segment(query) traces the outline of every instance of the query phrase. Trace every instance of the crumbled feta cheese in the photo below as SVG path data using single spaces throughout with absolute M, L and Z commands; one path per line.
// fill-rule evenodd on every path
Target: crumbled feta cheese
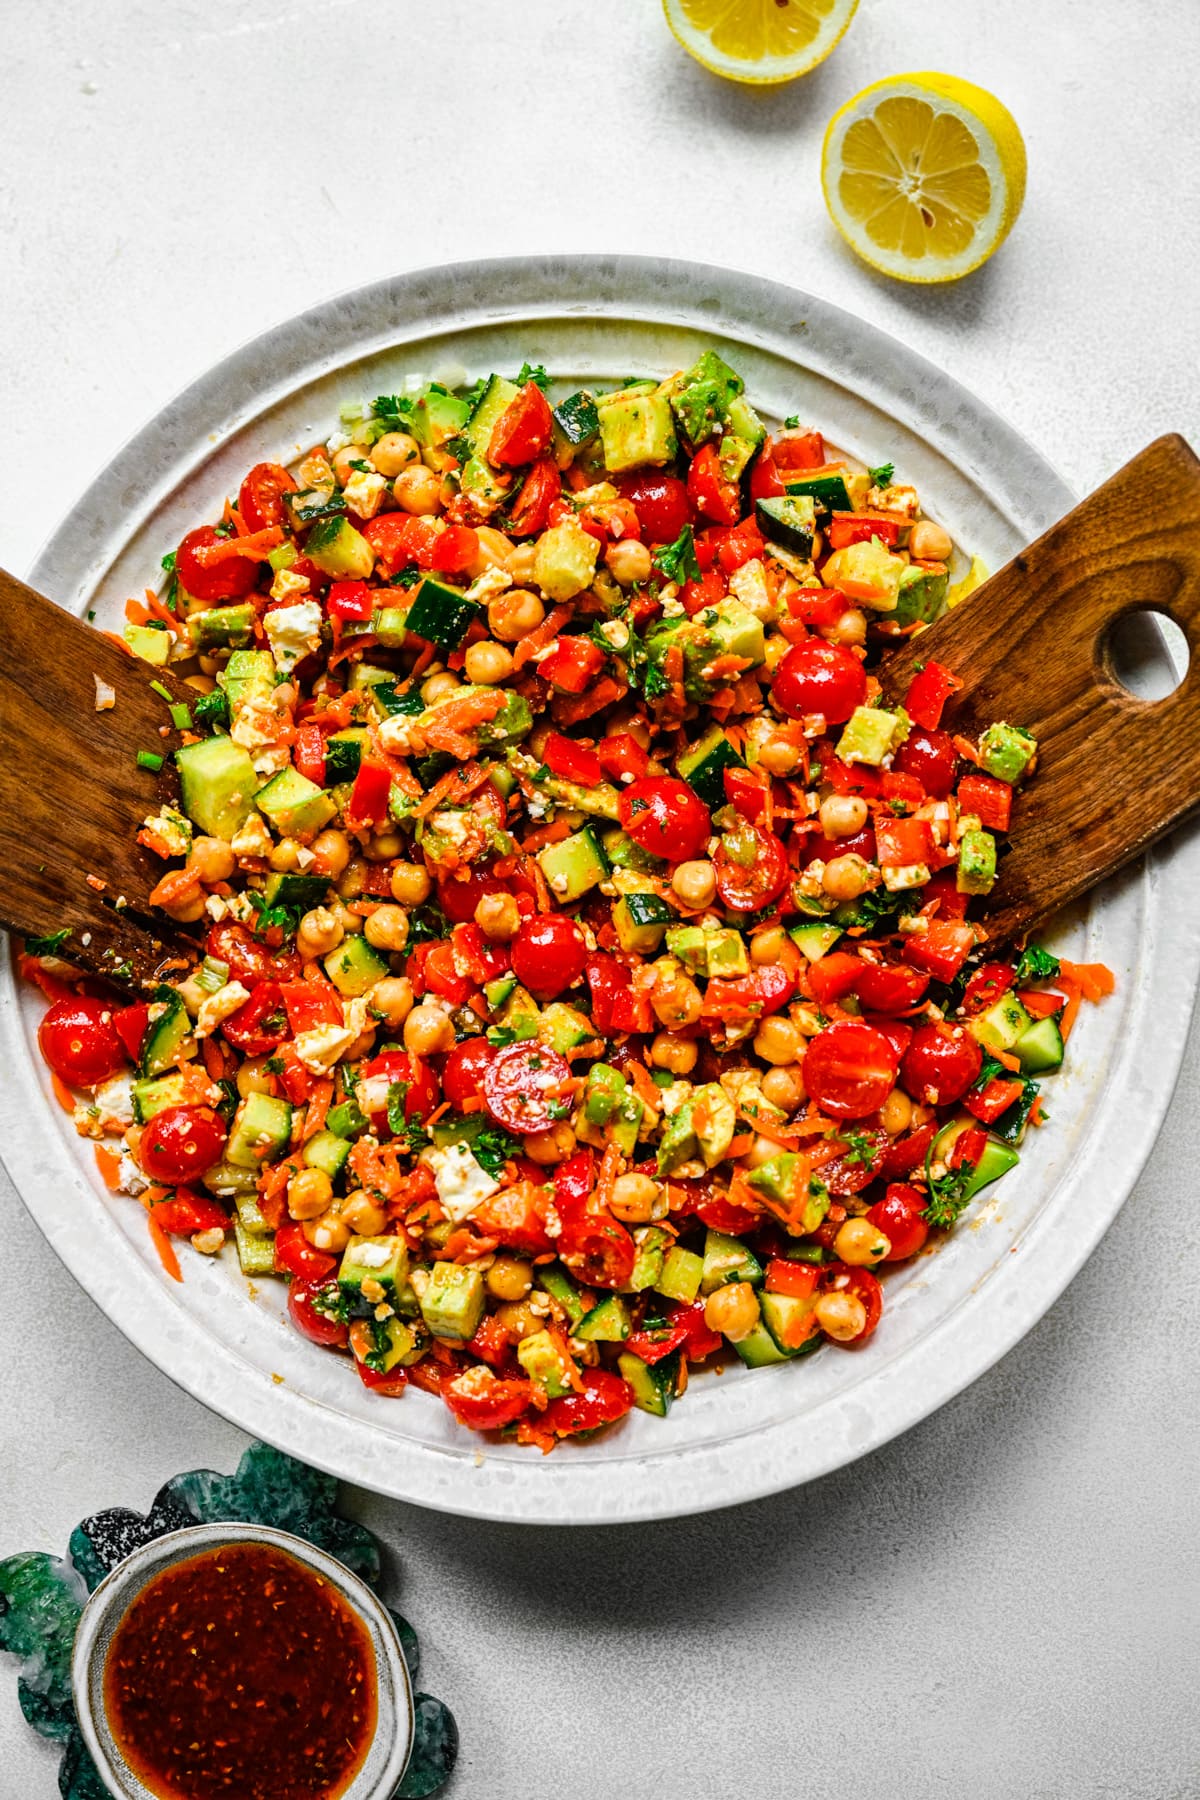
M 325 1025 L 300 1033 L 293 1042 L 296 1055 L 310 1073 L 321 1075 L 333 1067 L 358 1034 L 346 1026 Z
M 340 450 L 350 445 L 353 440 L 348 433 L 339 431 L 332 434 L 326 441 L 326 452 L 331 458 Z M 361 416 L 361 409 L 358 414 Z
M 281 600 L 310 591 L 310 582 L 308 577 L 287 566 L 276 571 L 270 590 L 270 597 L 275 600 Z
M 263 624 L 277 668 L 286 674 L 304 657 L 320 648 L 322 611 L 318 602 L 310 600 L 279 608 L 264 615 Z
M 662 611 L 664 616 L 681 616 L 685 611 L 682 601 L 675 597 L 668 597 L 662 601 Z
M 606 622 L 598 627 L 598 634 L 615 649 L 623 649 L 628 645 L 630 637 L 629 627 L 623 620 L 615 619 Z
M 475 1208 L 498 1191 L 500 1185 L 477 1161 L 467 1145 L 459 1143 L 434 1151 L 428 1161 L 433 1169 L 439 1202 L 449 1218 L 457 1224 L 462 1222 Z
M 512 577 L 503 569 L 495 565 L 485 570 L 468 588 L 466 597 L 470 600 L 485 604 L 491 599 L 512 586 Z
M 469 815 L 465 810 L 434 813 L 429 823 L 437 832 L 446 837 L 454 844 L 461 847 L 469 833 Z
M 205 909 L 209 917 L 218 922 L 224 921 L 229 909 L 224 898 L 214 894 L 207 897 L 205 903 Z
M 273 847 L 273 840 L 260 813 L 253 812 L 232 838 L 230 846 L 236 857 L 246 857 L 265 858 L 269 856 Z
M 412 715 L 393 715 L 384 720 L 378 728 L 378 736 L 381 747 L 389 754 L 403 756 L 411 753 L 412 747 L 409 734 L 417 718 Z
M 385 1111 L 391 1079 L 386 1073 L 361 1077 L 355 1092 L 355 1098 L 363 1114 L 368 1118 Z
M 387 1265 L 393 1254 L 391 1242 L 379 1242 L 364 1240 L 355 1245 L 354 1261 L 361 1268 L 378 1269 Z
M 131 1155 L 127 1151 L 120 1156 L 118 1171 L 118 1190 L 126 1195 L 137 1197 L 146 1192 L 150 1184 Z
M 134 1120 L 132 1101 L 132 1076 L 118 1075 L 97 1087 L 94 1096 L 94 1101 L 99 1110 L 101 1128 L 107 1132 L 123 1132 Z
M 682 1105 L 690 1099 L 692 1091 L 691 1082 L 679 1081 L 662 1090 L 661 1101 L 662 1111 L 669 1117 L 679 1110 Z
M 199 1009 L 194 1028 L 195 1036 L 200 1039 L 210 1036 L 222 1022 L 239 1009 L 249 998 L 249 990 L 238 981 L 232 981 L 204 1000 Z
M 191 822 L 172 808 L 164 805 L 158 814 L 147 817 L 143 822 L 143 829 L 154 841 L 153 847 L 163 856 L 186 856 L 190 848 L 193 835 Z
M 897 892 L 920 887 L 931 880 L 931 872 L 928 866 L 922 863 L 912 865 L 882 868 L 883 886 L 890 892 Z
M 354 470 L 343 491 L 347 505 L 356 515 L 364 519 L 370 519 L 378 510 L 386 489 L 386 479 L 376 472 L 367 473 L 361 470 Z

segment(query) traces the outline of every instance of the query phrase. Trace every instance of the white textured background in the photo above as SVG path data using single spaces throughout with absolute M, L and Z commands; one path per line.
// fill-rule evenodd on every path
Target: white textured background
M 794 282 L 858 311 L 942 364 L 1020 426 L 1082 491 L 1164 428 L 1200 435 L 1197 371 L 1200 12 L 1191 0 L 865 0 L 843 47 L 807 82 L 760 96 L 715 82 L 673 45 L 654 0 L 52 0 L 0 0 L 0 401 L 9 467 L 0 488 L 0 561 L 19 572 L 91 474 L 152 410 L 239 341 L 329 293 L 403 268 L 474 255 L 588 249 L 699 257 Z M 353 1502 L 400 1558 L 399 1599 L 422 1633 L 426 1685 L 452 1703 L 464 1733 L 454 1800 L 569 1794 L 572 1800 L 894 1800 L 1189 1799 L 1200 1794 L 1195 1694 L 1200 1605 L 1197 1547 L 1200 1053 L 1194 1037 L 1174 1106 L 1143 1180 L 1097 1255 L 1042 1325 L 987 1378 L 904 1439 L 804 1491 L 691 1523 L 558 1534 L 455 1522 L 361 1496 Z M 0 1175 L 0 1553 L 61 1546 L 76 1519 L 103 1504 L 143 1504 L 181 1466 L 232 1466 L 244 1440 L 159 1377 L 75 1288 Z M 948 291 L 904 290 L 852 262 L 825 219 L 817 179 L 820 132 L 835 107 L 869 80 L 929 66 L 989 85 L 1012 107 L 1027 136 L 1031 182 L 1023 220 L 993 265 Z M 0 1672 L 0 1797 L 39 1800 L 55 1794 L 55 1757 L 20 1721 L 9 1667 Z

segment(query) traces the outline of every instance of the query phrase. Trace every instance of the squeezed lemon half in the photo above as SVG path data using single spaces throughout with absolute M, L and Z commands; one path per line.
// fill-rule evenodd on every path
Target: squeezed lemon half
M 669 27 L 683 47 L 713 73 L 743 83 L 766 85 L 788 81 L 809 71 L 828 56 L 847 29 L 859 0 L 662 0 Z
M 1001 102 L 985 90 L 955 77 L 928 72 L 897 75 L 865 88 L 837 112 L 827 128 L 822 155 L 822 181 L 827 207 L 837 229 L 857 254 L 880 271 L 908 282 L 927 283 L 955 280 L 980 266 L 1004 241 L 1021 210 L 1026 184 L 1026 149 L 1016 122 Z

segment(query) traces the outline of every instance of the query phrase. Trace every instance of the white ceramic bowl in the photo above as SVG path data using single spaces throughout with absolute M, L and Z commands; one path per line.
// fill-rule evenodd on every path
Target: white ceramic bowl
M 7 1060 L 0 1109 L 6 1163 L 47 1238 L 97 1303 L 160 1368 L 207 1405 L 310 1463 L 387 1494 L 454 1513 L 544 1523 L 611 1522 L 698 1512 L 802 1483 L 871 1450 L 940 1406 L 1000 1357 L 1037 1321 L 1089 1255 L 1130 1190 L 1158 1131 L 1177 1073 L 1200 965 L 1200 839 L 1179 837 L 1062 924 L 1055 940 L 1078 959 L 1108 962 L 1119 978 L 1116 996 L 1080 1018 L 1066 1071 L 1048 1089 L 1052 1125 L 1029 1136 L 1019 1170 L 985 1196 L 942 1250 L 889 1277 L 884 1322 L 862 1354 L 828 1349 L 793 1366 L 699 1376 L 665 1422 L 636 1413 L 598 1441 L 539 1452 L 484 1440 L 458 1427 L 439 1401 L 413 1389 L 400 1401 L 368 1395 L 347 1363 L 306 1343 L 285 1321 L 282 1285 L 267 1280 L 249 1292 L 230 1251 L 218 1264 L 183 1249 L 184 1285 L 167 1281 L 156 1262 L 140 1205 L 105 1194 L 91 1154 L 54 1102 L 34 1044 L 40 999 L 0 974 L 0 1031 Z M 761 280 L 691 264 L 582 257 L 460 265 L 398 277 L 328 302 L 246 346 L 178 398 L 117 455 L 40 555 L 31 577 L 49 595 L 105 625 L 155 575 L 161 554 L 215 509 L 257 459 L 284 460 L 332 429 L 340 403 L 395 390 L 412 371 L 453 380 L 541 360 L 555 376 L 593 378 L 669 373 L 715 342 L 744 374 L 754 402 L 777 418 L 795 412 L 872 465 L 891 459 L 960 542 L 995 568 L 1071 506 L 1072 493 L 1023 439 L 940 370 L 828 303 Z

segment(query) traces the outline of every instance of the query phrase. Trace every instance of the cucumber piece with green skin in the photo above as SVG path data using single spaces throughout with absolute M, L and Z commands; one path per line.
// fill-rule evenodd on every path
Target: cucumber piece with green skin
M 654 1287 L 661 1274 L 669 1235 L 658 1225 L 649 1225 L 633 1230 L 636 1249 L 634 1266 L 628 1283 L 622 1291 L 636 1293 Z
M 815 521 L 815 505 L 811 497 L 785 495 L 758 500 L 756 504 L 756 519 L 763 534 L 772 544 L 777 544 L 806 560 L 812 556 Z
M 681 1356 L 677 1349 L 654 1364 L 648 1364 L 632 1352 L 622 1352 L 618 1358 L 618 1371 L 633 1389 L 635 1407 L 654 1416 L 666 1417 L 674 1400 Z
M 492 433 L 500 418 L 521 391 L 515 383 L 493 373 L 464 429 L 464 435 L 475 457 L 487 464 Z
M 1007 1110 L 991 1122 L 988 1129 L 991 1134 L 1007 1144 L 1017 1146 L 1024 1136 L 1030 1113 L 1037 1100 L 1040 1091 L 1039 1084 L 1031 1079 L 1025 1079 L 1021 1096 L 1009 1106 Z
M 383 1319 L 361 1319 L 356 1322 L 352 1344 L 357 1360 L 375 1373 L 386 1374 L 398 1366 L 406 1366 L 418 1360 L 426 1350 L 428 1341 L 424 1334 L 399 1318 L 394 1316 Z
M 515 976 L 510 973 L 496 978 L 484 985 L 483 992 L 490 1012 L 496 1013 L 510 998 L 517 984 Z
M 731 399 L 728 408 L 728 424 L 731 432 L 756 450 L 763 442 L 766 435 L 766 426 L 755 410 L 746 399 L 744 392 Z
M 719 726 L 714 726 L 695 743 L 681 751 L 676 759 L 676 772 L 711 810 L 726 804 L 724 777 L 726 769 L 745 767 L 744 760 L 733 747 L 725 733 Z
M 239 1217 L 234 1222 L 235 1242 L 241 1273 L 248 1278 L 258 1278 L 276 1273 L 274 1234 L 267 1236 L 251 1233 Z
M 783 1363 L 791 1359 L 790 1354 L 780 1349 L 761 1318 L 751 1332 L 745 1337 L 734 1343 L 733 1347 L 742 1362 L 748 1367 L 757 1368 Z
M 569 444 L 578 447 L 591 441 L 599 432 L 599 418 L 594 395 L 589 390 L 581 390 L 562 402 L 552 411 L 555 425 Z
M 325 1128 L 317 1133 L 305 1143 L 302 1154 L 305 1164 L 326 1174 L 332 1182 L 336 1181 L 345 1166 L 351 1146 L 346 1139 Z
M 459 485 L 461 493 L 470 499 L 475 509 L 486 517 L 497 510 L 508 497 L 511 490 L 511 477 L 500 477 L 479 455 L 472 455 L 461 468 L 459 474 Z
M 602 396 L 597 401 L 600 434 L 606 471 L 614 473 L 647 465 L 662 466 L 673 461 L 678 449 L 671 403 L 666 394 L 657 389 L 646 392 L 633 388 Z
M 337 948 L 326 956 L 323 966 L 330 980 L 342 995 L 352 999 L 363 994 L 388 974 L 388 962 L 372 948 L 361 935 L 348 935 Z
M 627 1156 L 632 1155 L 640 1134 L 645 1111 L 644 1103 L 631 1089 L 627 1089 L 620 1099 L 616 1114 L 609 1127 L 610 1140 Z
M 434 644 L 446 654 L 451 654 L 461 647 L 472 624 L 485 617 L 484 609 L 475 602 L 467 599 L 464 592 L 427 576 L 417 590 L 408 610 L 406 628 L 408 632 Z
M 254 797 L 254 803 L 282 837 L 313 837 L 338 812 L 337 803 L 333 796 L 290 766 L 274 776 L 262 786 Z
M 698 447 L 712 437 L 728 418 L 731 403 L 744 392 L 744 381 L 714 350 L 706 350 L 680 378 L 670 398 L 670 408 L 692 447 Z
M 1010 991 L 982 1013 L 966 1021 L 967 1029 L 985 1049 L 992 1051 L 1008 1051 L 1013 1049 L 1019 1039 L 1033 1024 L 1031 1017 L 1016 995 Z
M 168 1108 L 187 1104 L 186 1096 L 188 1084 L 182 1074 L 175 1072 L 152 1079 L 133 1081 L 131 1088 L 131 1103 L 135 1121 L 139 1124 L 146 1124 L 160 1112 Z
M 421 1313 L 427 1327 L 434 1336 L 469 1342 L 478 1328 L 485 1306 L 484 1275 L 475 1267 L 439 1261 L 427 1272 L 428 1279 L 419 1297 Z
M 612 867 L 627 869 L 640 874 L 657 874 L 663 871 L 666 865 L 663 859 L 645 851 L 633 842 L 624 831 L 617 827 L 604 833 L 602 843 L 604 853 Z
M 552 1264 L 536 1269 L 536 1283 L 554 1300 L 563 1307 L 569 1328 L 573 1332 L 584 1316 L 586 1311 L 579 1297 L 579 1289 L 559 1264 Z
M 676 914 L 656 895 L 648 893 L 634 893 L 620 896 L 612 909 L 612 923 L 622 950 L 644 954 L 656 951 L 660 945 L 667 925 L 675 920 Z
M 233 1165 L 224 1159 L 206 1171 L 202 1179 L 202 1184 L 209 1192 L 222 1199 L 233 1197 L 238 1205 L 244 1198 L 257 1196 L 258 1170 Z
M 989 1135 L 979 1161 L 968 1178 L 959 1196 L 964 1206 L 984 1188 L 999 1179 L 1019 1162 L 1019 1155 L 1012 1146 Z M 949 1121 L 938 1133 L 926 1153 L 925 1171 L 928 1177 L 935 1162 L 947 1163 L 955 1143 L 964 1132 L 979 1128 L 979 1122 L 969 1116 L 959 1116 Z
M 281 906 L 306 912 L 321 905 L 328 896 L 331 880 L 326 876 L 304 875 L 293 872 L 282 872 L 269 875 L 262 892 L 267 908 Z
M 353 782 L 359 773 L 363 754 L 369 743 L 369 734 L 365 728 L 354 727 L 332 734 L 325 741 L 325 763 L 326 783 L 331 786 L 341 782 Z
M 586 826 L 568 838 L 546 846 L 537 853 L 537 860 L 558 905 L 568 906 L 608 877 L 609 861 L 590 827 Z
M 813 921 L 790 929 L 789 935 L 809 962 L 816 962 L 832 948 L 843 934 L 839 926 Z
M 1057 1068 L 1062 1064 L 1064 1056 L 1064 1043 L 1060 1026 L 1057 1019 L 1051 1015 L 1031 1024 L 1015 1041 L 1011 1048 L 1020 1061 L 1022 1073 L 1028 1075 L 1046 1072 Z
M 258 778 L 248 752 L 226 735 L 204 739 L 194 744 L 180 746 L 174 753 L 180 780 L 182 811 L 206 834 L 230 842 L 254 811 Z
M 293 1109 L 289 1102 L 260 1093 L 251 1093 L 239 1106 L 225 1151 L 225 1160 L 238 1166 L 259 1169 L 287 1149 L 290 1139 Z
M 343 1254 L 337 1277 L 339 1290 L 351 1316 L 369 1316 L 380 1303 L 396 1308 L 409 1277 L 409 1253 L 406 1240 L 396 1235 L 351 1238 Z M 376 1284 L 364 1294 L 364 1286 L 369 1283 Z
M 554 1335 L 548 1329 L 536 1332 L 522 1339 L 517 1346 L 517 1358 L 529 1380 L 539 1382 L 549 1398 L 562 1397 L 574 1391 L 572 1381 L 573 1365 L 562 1351 Z
M 757 1258 L 736 1238 L 709 1228 L 706 1235 L 700 1292 L 706 1297 L 722 1286 L 733 1283 L 747 1282 L 756 1287 L 762 1284 L 763 1270 Z
M 257 1203 L 256 1189 L 235 1194 L 234 1201 L 238 1219 L 244 1229 L 249 1235 L 260 1237 L 274 1236 L 274 1229 L 270 1226 Z
M 141 1048 L 139 1063 L 139 1075 L 144 1079 L 156 1077 L 174 1066 L 180 1047 L 191 1031 L 191 1021 L 181 996 L 173 989 L 163 987 L 158 990 L 154 999 L 165 1007 L 163 1013 L 149 1024 Z
M 818 512 L 824 514 L 834 511 L 849 512 L 857 510 L 855 498 L 864 498 L 870 486 L 869 476 L 838 472 L 829 474 L 815 473 L 809 474 L 788 473 L 783 477 L 785 492 L 788 496 L 808 496 L 814 501 Z
M 236 650 L 231 654 L 224 670 L 219 672 L 218 685 L 224 689 L 233 717 L 246 703 L 265 704 L 270 703 L 275 684 L 275 666 L 270 652 L 246 649 Z
M 408 607 L 391 606 L 382 608 L 374 614 L 371 624 L 371 628 L 378 642 L 386 648 L 394 649 L 404 648 L 407 638 Z
M 607 1296 L 589 1311 L 572 1330 L 572 1335 L 583 1341 L 608 1342 L 623 1342 L 630 1336 L 632 1325 L 627 1303 L 616 1293 Z
M 253 606 L 246 602 L 233 605 L 210 608 L 193 614 L 188 621 L 188 633 L 196 653 L 204 653 L 223 648 L 242 648 L 252 643 L 256 615 Z
M 810 1296 L 785 1295 L 763 1291 L 760 1295 L 762 1321 L 778 1349 L 790 1359 L 805 1354 L 820 1343 L 820 1332 L 815 1320 L 816 1291 Z
M 363 1134 L 369 1128 L 369 1121 L 353 1098 L 349 1097 L 329 1109 L 326 1119 L 326 1127 L 337 1136 L 348 1139 L 352 1139 Z
M 320 570 L 336 579 L 365 579 L 374 571 L 375 553 L 367 539 L 354 528 L 344 516 L 317 521 L 311 528 L 304 543 L 304 553 Z
M 656 1291 L 685 1305 L 693 1305 L 699 1293 L 703 1272 L 703 1258 L 699 1255 L 675 1245 L 666 1254 L 661 1272 L 655 1284 Z

